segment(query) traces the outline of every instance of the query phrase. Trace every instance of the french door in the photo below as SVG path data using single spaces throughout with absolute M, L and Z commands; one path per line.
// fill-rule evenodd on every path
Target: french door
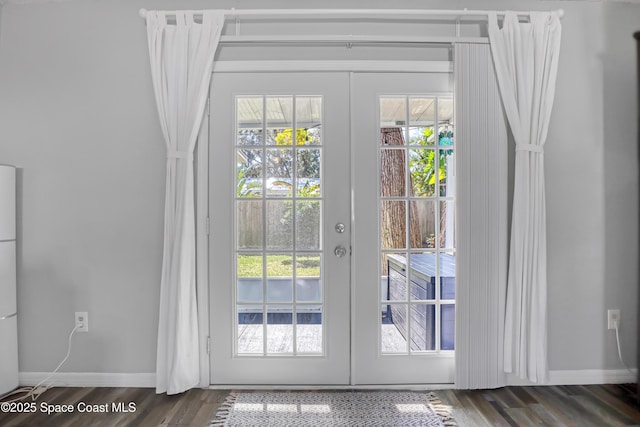
M 220 74 L 212 79 L 210 153 L 210 234 L 211 320 L 211 382 L 216 384 L 349 384 L 350 310 L 349 264 L 350 222 L 349 150 L 349 80 L 347 74 Z
M 393 384 L 452 383 L 454 378 L 455 236 L 455 184 L 452 81 L 452 74 L 383 74 L 368 73 L 354 75 L 351 90 L 353 102 L 358 107 L 352 108 L 352 152 L 357 159 L 352 165 L 353 212 L 354 222 L 352 232 L 353 249 L 352 260 L 353 311 L 352 380 L 353 384 Z
M 451 84 L 449 74 L 264 73 L 214 74 L 211 91 L 209 180 L 210 196 L 210 275 L 211 384 L 292 384 L 315 385 L 444 383 L 453 382 L 453 318 L 455 298 L 454 167 Z

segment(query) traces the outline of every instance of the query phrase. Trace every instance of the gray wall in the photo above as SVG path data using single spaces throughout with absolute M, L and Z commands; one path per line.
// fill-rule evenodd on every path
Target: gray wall
M 628 4 L 607 4 L 604 9 L 604 37 L 601 61 L 604 75 L 603 84 L 603 128 L 602 145 L 604 206 L 602 222 L 604 222 L 604 296 L 605 308 L 620 308 L 622 312 L 621 337 L 623 348 L 623 356 L 628 365 L 635 366 L 638 337 L 637 326 L 638 298 L 634 298 L 639 287 L 638 276 L 639 255 L 638 250 L 638 195 L 639 191 L 638 180 L 638 78 L 636 42 L 632 34 L 640 30 L 640 6 Z M 615 347 L 615 334 L 609 331 L 605 339 L 606 359 L 608 366 L 618 366 L 617 357 L 610 349 Z
M 63 370 L 71 372 L 154 372 L 161 257 L 165 156 L 150 83 L 145 27 L 137 14 L 138 8 L 214 8 L 208 1 L 81 0 L 40 4 L 8 4 L 3 7 L 0 38 L 0 161 L 20 166 L 19 343 L 21 371 L 51 371 L 65 353 L 67 333 L 73 328 L 73 311 L 89 311 L 90 333 L 75 336 L 73 353 Z M 622 309 L 622 345 L 627 362 L 635 367 L 638 267 L 638 226 L 635 51 L 631 33 L 640 28 L 640 6 L 620 3 L 532 1 L 428 1 L 406 0 L 393 5 L 402 8 L 566 9 L 555 107 L 546 152 L 549 273 L 549 355 L 551 370 L 618 369 L 614 336 L 605 325 L 607 307 Z M 359 7 L 357 0 L 321 0 L 307 7 Z M 262 7 L 259 0 L 217 1 L 215 7 Z M 300 3 L 284 0 L 268 3 L 272 7 L 300 7 Z M 386 1 L 371 1 L 367 7 L 389 7 Z

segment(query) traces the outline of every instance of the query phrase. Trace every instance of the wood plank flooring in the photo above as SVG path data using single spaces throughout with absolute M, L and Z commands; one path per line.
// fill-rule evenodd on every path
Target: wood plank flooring
M 11 414 L 0 410 L 0 426 L 5 427 L 23 426 L 80 427 L 107 427 L 134 426 L 139 427 L 174 426 L 207 426 L 230 391 L 194 389 L 179 395 L 156 394 L 153 388 L 77 388 L 61 387 L 51 389 L 42 394 L 36 403 L 37 407 L 34 413 Z M 72 405 L 74 409 L 73 413 L 55 412 L 48 414 L 42 407 L 43 403 L 47 405 Z M 84 405 L 108 405 L 110 412 L 79 412 L 84 409 Z M 116 411 L 119 404 L 129 412 Z M 134 404 L 135 408 L 129 406 L 130 402 Z M 52 409 L 63 409 L 53 406 Z M 28 399 L 25 404 L 32 403 Z M 116 409 L 111 405 L 116 403 Z
M 463 391 L 459 390 L 439 390 L 435 392 L 445 406 L 449 406 L 458 426 L 480 427 L 513 426 L 556 426 L 577 427 L 640 426 L 640 408 L 636 402 L 636 385 L 619 385 L 508 387 L 492 390 Z M 187 426 L 200 427 L 207 426 L 229 391 L 224 390 L 209 390 L 195 389 L 177 396 L 156 395 L 153 389 L 143 388 L 54 388 L 44 393 L 36 402 L 37 408 L 35 413 L 11 414 L 0 411 L 0 426 L 7 427 L 21 426 L 92 427 L 130 426 L 141 427 L 164 426 Z M 73 405 L 74 413 L 55 413 L 48 415 L 42 411 L 42 403 L 49 405 Z M 109 413 L 80 413 L 77 408 L 80 402 L 91 405 L 109 405 Z M 130 412 L 117 412 L 111 407 L 112 402 L 125 404 L 120 408 L 128 408 Z M 135 411 L 130 410 L 129 403 L 135 404 Z
M 586 427 L 640 426 L 640 407 L 637 403 L 636 384 L 622 385 L 552 386 L 518 387 L 514 386 L 491 390 L 466 391 L 460 390 L 441 390 L 436 392 L 443 404 L 451 407 L 452 414 L 459 426 L 488 426 L 492 427 L 505 426 L 551 426 Z

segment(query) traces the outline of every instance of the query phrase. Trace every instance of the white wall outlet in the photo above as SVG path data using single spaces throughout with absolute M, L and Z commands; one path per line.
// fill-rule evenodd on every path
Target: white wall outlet
M 88 332 L 88 312 L 75 312 L 75 320 L 76 332 Z
M 607 315 L 608 322 L 607 322 L 609 331 L 610 330 L 615 329 L 620 326 L 620 310 L 618 309 L 609 309 L 607 312 L 608 317 Z

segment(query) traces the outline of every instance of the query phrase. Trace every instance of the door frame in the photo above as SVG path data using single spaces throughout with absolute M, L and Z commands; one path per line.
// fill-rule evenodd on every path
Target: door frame
M 210 112 L 210 101 L 208 101 L 200 129 L 195 151 L 196 221 L 196 278 L 199 338 L 200 387 L 216 388 L 210 381 L 210 334 L 209 249 L 209 176 Z M 449 61 L 362 61 L 227 61 L 215 63 L 213 73 L 255 72 L 259 73 L 276 72 L 309 72 L 316 71 L 375 72 L 410 73 L 453 73 L 453 63 Z M 412 385 L 412 388 L 432 389 L 437 388 L 452 388 L 454 384 L 426 384 L 421 386 Z M 327 388 L 372 388 L 367 385 L 357 386 L 348 385 L 344 386 L 331 386 Z M 389 385 L 376 388 L 402 388 L 402 385 Z M 308 386 L 297 386 L 293 388 L 304 389 Z M 353 356 L 349 366 L 353 370 Z M 356 314 L 351 310 L 351 321 Z M 277 388 L 277 386 L 265 386 L 265 388 Z

